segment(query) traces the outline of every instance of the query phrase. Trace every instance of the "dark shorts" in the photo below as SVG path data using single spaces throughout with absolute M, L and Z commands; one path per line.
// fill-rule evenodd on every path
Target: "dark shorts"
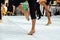
M 8 7 L 7 11 L 12 12 L 13 12 L 13 6 L 8 6 L 7 9 Z
M 12 12 L 13 12 L 13 5 L 12 7 L 13 3 L 13 0 L 9 0 L 8 3 L 7 9 L 8 7 L 7 11 Z
M 13 4 L 16 8 L 17 7 L 21 4 L 20 3 L 27 1 L 25 0 L 13 0 Z
M 47 1 L 46 3 L 48 6 L 51 0 L 45 0 Z
M 0 0 L 3 5 L 5 2 L 5 0 Z
M 30 13 L 31 19 L 36 19 L 36 15 L 35 10 L 36 12 L 36 7 L 35 3 L 29 3 Z
M 30 9 L 30 13 L 31 19 L 36 19 L 36 14 L 34 9 Z

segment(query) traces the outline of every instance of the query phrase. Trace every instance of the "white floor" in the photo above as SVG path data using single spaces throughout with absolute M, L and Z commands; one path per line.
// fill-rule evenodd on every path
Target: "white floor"
M 21 16 L 3 16 L 3 20 L 0 24 L 0 40 L 60 40 L 60 16 L 52 16 L 51 18 L 52 22 L 53 23 L 48 26 L 44 25 L 47 23 L 47 17 L 43 17 L 39 20 L 37 20 L 36 25 L 36 33 L 35 34 L 31 36 L 32 35 L 28 35 L 26 34 L 30 31 L 31 27 L 31 20 L 29 21 L 26 20 L 25 17 Z

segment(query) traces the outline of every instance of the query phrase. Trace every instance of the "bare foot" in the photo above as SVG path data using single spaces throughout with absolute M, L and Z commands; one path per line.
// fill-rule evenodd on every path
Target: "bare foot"
M 29 35 L 33 35 L 34 32 L 35 34 L 35 30 L 31 30 L 28 34 Z
M 50 22 L 49 22 L 45 25 L 50 25 L 52 23 Z

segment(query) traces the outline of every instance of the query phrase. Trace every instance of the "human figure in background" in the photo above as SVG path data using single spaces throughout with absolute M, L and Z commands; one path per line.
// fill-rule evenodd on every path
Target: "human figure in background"
M 3 6 L 4 8 L 3 4 L 4 6 L 5 0 L 0 0 L 0 23 L 2 20 L 2 14 L 1 7 Z
M 13 2 L 12 1 L 14 0 L 8 0 L 8 2 L 7 6 L 8 4 L 7 9 L 7 14 L 12 15 L 14 15 L 15 9 L 14 11 L 15 7 L 14 5 L 13 7 Z
M 37 0 L 36 4 L 36 8 L 38 19 L 39 20 L 41 18 L 42 14 L 40 8 L 39 0 Z
M 40 9 L 40 5 L 39 2 L 36 2 L 36 8 L 38 20 L 41 18 L 42 14 Z

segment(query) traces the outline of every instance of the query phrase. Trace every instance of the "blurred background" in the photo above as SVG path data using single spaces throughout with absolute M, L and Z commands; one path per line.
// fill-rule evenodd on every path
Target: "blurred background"
M 22 13 L 19 9 L 12 5 L 12 2 L 9 0 L 5 0 L 4 3 L 5 4 L 1 6 L 2 15 L 7 16 L 19 16 L 20 15 L 21 16 L 25 14 L 22 14 Z M 60 15 L 60 0 L 53 0 L 50 2 L 50 6 L 51 16 L 56 15 Z M 24 2 L 20 4 L 23 6 L 24 10 L 29 10 L 29 6 L 27 1 Z M 40 4 L 40 9 L 43 16 L 47 16 L 46 15 L 45 13 L 46 13 L 43 6 L 41 5 Z

